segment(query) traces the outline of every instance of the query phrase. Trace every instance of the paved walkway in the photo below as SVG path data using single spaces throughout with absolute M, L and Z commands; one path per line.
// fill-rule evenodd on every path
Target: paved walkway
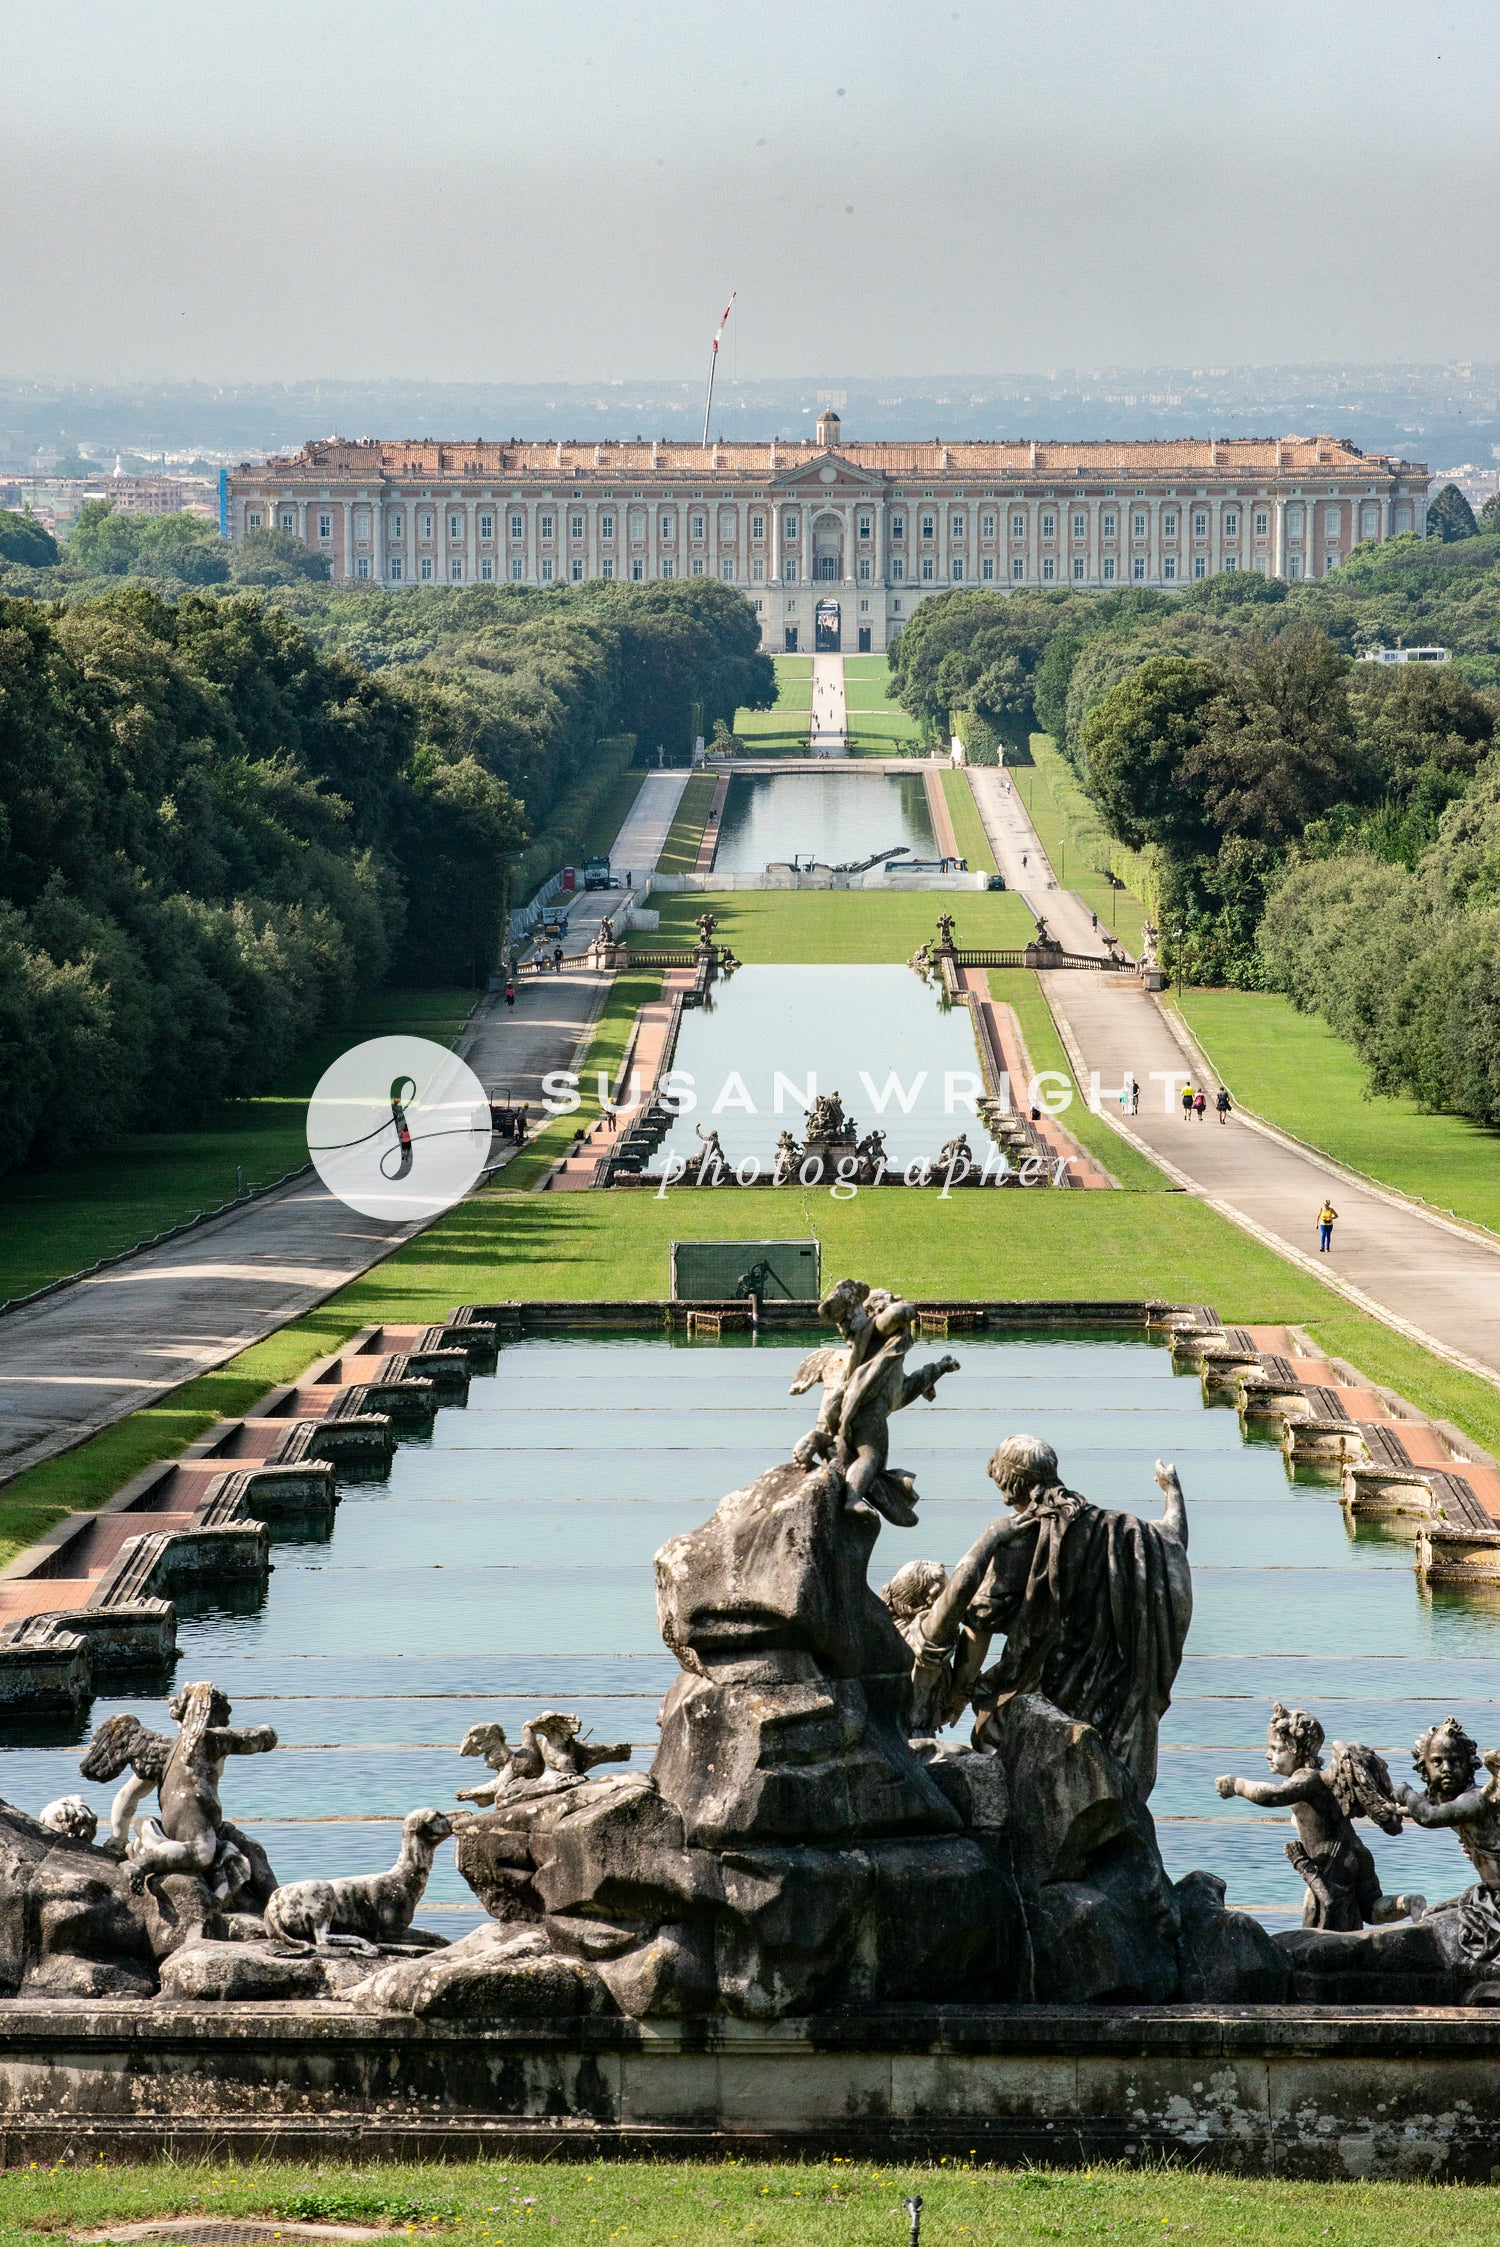
M 813 659 L 810 749 L 814 756 L 843 757 L 847 755 L 847 718 L 844 661 L 842 654 L 815 654 Z
M 1118 1089 L 1129 1072 L 1141 1086 L 1141 1103 L 1127 1134 L 1189 1191 L 1392 1327 L 1469 1370 L 1500 1381 L 1500 1245 L 1421 1210 L 1373 1181 L 1364 1181 L 1245 1117 L 1183 1123 L 1179 1102 L 1183 1082 L 1202 1083 L 1211 1103 L 1218 1083 L 1200 1069 L 1174 1019 L 1134 978 L 1058 969 L 1040 977 L 1085 1087 L 1091 1070 L 1099 1073 L 1103 1112 L 1118 1120 Z M 1005 790 L 1003 774 L 980 769 L 971 774 L 981 818 L 997 854 L 997 867 L 1072 951 L 1102 951 L 1088 908 L 1074 893 L 1060 890 L 1018 793 Z M 1331 1255 L 1317 1250 L 1316 1212 L 1327 1195 L 1339 1213 Z
M 420 1228 L 391 1226 L 353 1214 L 311 1177 L 0 1321 L 0 1482 L 62 1450 L 279 1329 L 348 1283 Z M 537 1116 L 544 1073 L 570 1067 L 601 1006 L 608 977 L 574 971 L 520 978 L 514 1011 L 493 993 L 471 1023 L 462 1052 L 493 1097 L 528 1101 Z M 659 855 L 688 775 L 675 771 L 649 775 L 613 849 L 613 863 L 620 874 L 649 872 Z M 569 951 L 584 948 L 604 914 L 625 902 L 617 891 L 575 897 L 569 911 Z

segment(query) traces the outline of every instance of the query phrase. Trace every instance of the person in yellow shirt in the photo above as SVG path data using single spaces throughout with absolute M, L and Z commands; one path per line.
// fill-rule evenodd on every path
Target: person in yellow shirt
M 1338 1214 L 1326 1197 L 1318 1213 L 1319 1247 L 1322 1253 L 1331 1252 L 1333 1226 Z

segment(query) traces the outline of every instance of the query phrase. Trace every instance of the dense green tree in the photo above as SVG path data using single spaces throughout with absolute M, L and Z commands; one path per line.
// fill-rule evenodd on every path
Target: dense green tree
M 276 586 L 307 582 L 327 582 L 332 574 L 329 558 L 311 549 L 294 534 L 273 528 L 251 529 L 229 549 L 227 574 L 241 585 Z
M 1427 513 L 1427 537 L 1447 543 L 1476 536 L 1478 527 L 1471 505 L 1458 487 L 1450 481 L 1430 501 Z
M 1500 532 L 1500 490 L 1484 501 L 1479 511 L 1477 522 L 1481 532 Z
M 1083 728 L 1083 747 L 1092 793 L 1111 832 L 1132 848 L 1155 842 L 1182 859 L 1202 855 L 1214 849 L 1218 836 L 1191 760 L 1203 742 L 1208 724 L 1229 690 L 1228 677 L 1220 666 L 1169 654 L 1150 658 L 1103 696 Z
M 60 560 L 60 550 L 51 533 L 27 510 L 19 512 L 0 508 L 0 560 L 35 568 L 52 568 Z

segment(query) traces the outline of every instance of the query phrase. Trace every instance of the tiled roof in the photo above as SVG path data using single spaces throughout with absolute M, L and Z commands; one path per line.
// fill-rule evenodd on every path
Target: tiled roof
M 768 479 L 820 460 L 826 449 L 812 440 L 699 445 L 676 442 L 558 441 L 516 443 L 331 439 L 311 441 L 297 453 L 272 459 L 261 472 L 247 464 L 240 472 L 410 478 L 469 477 L 683 481 L 715 476 Z M 920 477 L 1182 477 L 1192 474 L 1249 477 L 1319 470 L 1360 475 L 1397 473 L 1417 465 L 1378 454 L 1367 455 L 1346 440 L 1319 436 L 1220 440 L 1187 438 L 1135 441 L 860 442 L 840 439 L 835 455 L 855 467 L 908 479 Z

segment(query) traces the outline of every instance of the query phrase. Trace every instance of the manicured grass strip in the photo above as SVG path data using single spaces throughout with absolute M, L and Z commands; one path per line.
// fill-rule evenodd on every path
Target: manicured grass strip
M 1059 1120 L 1126 1190 L 1159 1193 L 1169 1190 L 1169 1181 L 1156 1165 L 1113 1131 L 1103 1117 L 1094 1114 L 1087 1104 L 1087 1088 L 1077 1085 L 1052 1013 L 1034 970 L 989 970 L 988 979 L 991 996 L 1014 1007 L 1035 1072 L 1059 1071 L 1073 1089 L 1073 1100 Z M 1025 1087 L 1013 1089 L 1013 1097 L 1020 1106 Z
M 776 704 L 766 711 L 738 710 L 732 730 L 741 738 L 768 752 L 807 747 L 812 696 L 813 657 L 780 655 L 772 658 L 777 680 Z
M 1021 900 L 1008 892 L 882 892 L 860 891 L 753 891 L 654 897 L 651 903 L 661 911 L 661 927 L 655 935 L 633 934 L 628 940 L 636 949 L 696 942 L 695 920 L 706 907 L 718 917 L 717 941 L 728 943 L 745 964 L 788 962 L 865 964 L 907 961 L 923 941 L 934 938 L 938 914 L 953 913 L 960 943 L 1012 947 L 1034 936 L 1034 921 Z
M 85 1158 L 9 1174 L 4 1181 L 0 1221 L 0 1300 L 15 1297 L 94 1264 L 234 1196 L 238 1164 L 248 1186 L 268 1183 L 306 1163 L 305 1105 L 323 1071 L 346 1049 L 364 1038 L 407 1032 L 452 1045 L 477 995 L 469 989 L 386 989 L 358 1001 L 348 1024 L 319 1039 L 272 1091 L 253 1099 L 225 1103 L 214 1116 L 192 1131 L 131 1134 Z
M 698 853 L 717 781 L 715 773 L 699 772 L 690 777 L 684 789 L 657 868 L 661 873 L 689 873 L 695 870 Z
M 1424 1113 L 1410 1097 L 1370 1094 L 1367 1070 L 1353 1047 L 1335 1034 L 1321 1016 L 1300 1012 L 1282 996 L 1226 990 L 1187 990 L 1175 1002 L 1233 1096 L 1256 1113 L 1340 1161 L 1439 1209 L 1500 1231 L 1500 1133 L 1457 1115 Z
M 944 770 L 939 775 L 960 855 L 966 858 L 970 870 L 992 874 L 996 871 L 992 849 L 981 823 L 967 775 L 964 771 Z
M 630 2247 L 753 2241 L 756 2247 L 858 2247 L 905 2242 L 907 2196 L 923 2198 L 923 2237 L 938 2247 L 989 2247 L 990 2242 L 1093 2241 L 1108 2233 L 1136 2241 L 1192 2237 L 1267 2247 L 1330 2239 L 1339 2247 L 1489 2246 L 1500 2226 L 1500 2194 L 1493 2185 L 1322 2182 L 1239 2176 L 1184 2166 L 995 2169 L 957 2161 L 923 2167 L 873 2162 L 617 2161 L 362 2163 L 360 2167 L 244 2162 L 226 2157 L 218 2162 L 9 2170 L 0 2180 L 0 2235 L 9 2240 L 181 2215 L 218 2223 L 254 2217 L 395 2227 L 495 2247 L 557 2231 L 557 2247 L 615 2241 Z
M 612 983 L 579 1075 L 582 1104 L 576 1112 L 548 1119 L 528 1144 L 497 1176 L 489 1191 L 517 1191 L 537 1186 L 573 1140 L 579 1127 L 589 1128 L 600 1115 L 599 1074 L 604 1073 L 607 1091 L 615 1084 L 638 1008 L 660 997 L 663 977 L 660 970 L 632 970 L 618 975 Z
M 646 777 L 641 770 L 627 770 L 620 774 L 595 807 L 586 824 L 577 848 L 580 860 L 595 855 L 611 855 L 614 842 L 634 805 Z
M 1014 768 L 1013 777 L 1061 886 L 1077 892 L 1102 923 L 1119 936 L 1133 956 L 1139 953 L 1144 910 L 1140 896 L 1131 889 L 1115 889 L 1103 869 L 1113 866 L 1124 880 L 1134 871 L 1134 856 L 1109 841 L 1097 812 L 1049 735 L 1031 735 L 1033 765 Z

